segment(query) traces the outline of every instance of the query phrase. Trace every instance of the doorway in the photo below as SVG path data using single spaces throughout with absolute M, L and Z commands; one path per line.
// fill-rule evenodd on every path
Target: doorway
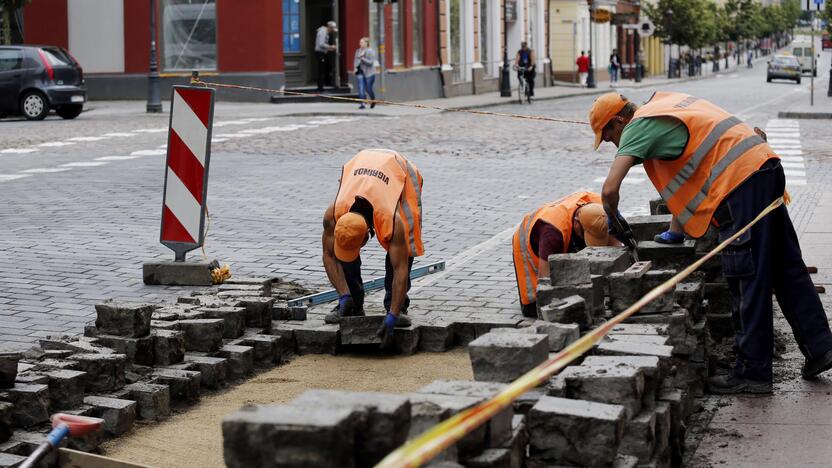
M 335 18 L 332 0 L 283 0 L 283 16 L 284 32 L 283 41 L 285 78 L 287 87 L 303 87 L 315 84 L 318 74 L 318 66 L 314 54 L 317 29 L 327 22 Z M 330 71 L 336 66 L 337 58 L 331 53 L 330 60 Z M 331 85 L 334 81 L 330 78 L 327 85 Z

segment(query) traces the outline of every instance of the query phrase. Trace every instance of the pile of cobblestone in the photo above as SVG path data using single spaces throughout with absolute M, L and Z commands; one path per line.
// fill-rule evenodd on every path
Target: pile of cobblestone
M 589 248 L 575 254 L 550 256 L 551 278 L 542 278 L 538 286 L 538 319 L 511 327 L 494 327 L 467 343 L 475 381 L 436 381 L 410 394 L 309 390 L 289 404 L 277 406 L 248 406 L 226 417 L 223 423 L 224 453 L 227 466 L 369 466 L 439 422 L 491 398 L 513 381 L 632 303 L 707 252 L 715 242 L 715 233 L 674 246 L 653 243 L 652 236 L 666 229 L 670 220 L 657 203 L 651 215 L 630 220 L 638 241 L 638 255 L 652 264 L 634 265 L 625 248 Z M 677 467 L 682 461 L 686 424 L 709 376 L 711 335 L 720 336 L 729 296 L 717 264 L 711 264 L 617 326 L 592 351 L 537 388 L 531 390 L 486 423 L 434 458 L 431 466 L 460 467 L 626 466 Z M 376 324 L 369 318 L 341 325 L 341 339 L 362 344 Z

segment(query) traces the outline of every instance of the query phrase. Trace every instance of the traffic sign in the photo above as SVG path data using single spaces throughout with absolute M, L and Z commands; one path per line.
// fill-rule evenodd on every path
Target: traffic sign
M 638 31 L 641 37 L 648 37 L 652 35 L 655 31 L 655 25 L 650 19 L 646 19 L 640 23 Z
M 825 0 L 802 0 L 801 4 L 802 10 L 807 11 L 823 11 L 825 8 Z

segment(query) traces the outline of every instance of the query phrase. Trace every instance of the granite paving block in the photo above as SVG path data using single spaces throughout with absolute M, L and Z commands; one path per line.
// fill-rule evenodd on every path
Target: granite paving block
M 638 241 L 637 249 L 640 260 L 650 260 L 653 264 L 653 268 L 658 270 L 667 269 L 680 271 L 684 269 L 695 261 L 695 241 L 691 240 L 686 240 L 681 244 L 663 244 L 652 241 Z
M 254 367 L 254 349 L 248 346 L 230 345 L 225 345 L 217 352 L 217 356 L 227 360 L 227 367 L 228 377 L 238 379 L 242 379 L 253 373 Z
M 592 322 L 591 314 L 589 312 L 585 298 L 578 295 L 574 295 L 560 299 L 556 299 L 552 302 L 546 305 L 538 305 L 538 317 L 544 321 L 556 323 L 573 324 L 578 325 L 580 329 L 587 329 Z
M 511 451 L 509 467 L 514 468 L 524 468 L 524 462 L 527 456 L 529 440 L 526 421 L 526 416 L 522 415 L 515 415 L 512 419 L 512 436 L 503 446 Z
M 237 344 L 253 348 L 253 358 L 255 366 L 261 368 L 269 368 L 281 362 L 281 346 L 280 344 L 281 338 L 273 335 L 255 334 L 251 335 L 247 334 L 242 337 L 229 344 Z
M 88 396 L 84 398 L 84 403 L 92 407 L 92 416 L 104 419 L 103 429 L 108 435 L 116 437 L 125 433 L 131 429 L 136 419 L 136 401 L 98 396 Z
M 407 440 L 415 438 L 442 421 L 460 412 L 476 405 L 483 401 L 483 398 L 464 396 L 421 393 L 412 393 L 407 395 L 411 403 L 411 425 Z M 466 456 L 480 453 L 486 447 L 486 426 L 482 425 L 463 438 L 454 446 L 444 451 L 442 455 L 435 458 L 443 460 L 456 460 L 458 455 L 463 458 Z
M 168 385 L 171 401 L 180 401 L 188 403 L 193 403 L 199 400 L 200 394 L 201 372 L 195 371 L 161 368 L 157 368 L 153 370 L 152 376 L 157 383 Z
M 490 448 L 484 450 L 479 454 L 473 457 L 467 458 L 464 462 L 464 466 L 467 468 L 512 468 L 512 453 L 510 449 L 502 448 Z
M 583 466 L 600 466 L 611 464 L 615 458 L 619 444 L 622 438 L 625 425 L 625 410 L 622 406 L 578 400 L 544 396 L 538 402 L 530 411 L 527 417 L 527 425 L 530 437 L 530 455 L 542 459 L 551 464 L 573 464 Z
M 11 411 L 12 426 L 26 428 L 48 421 L 49 417 L 49 386 L 41 384 L 26 384 L 16 383 L 13 387 L 0 391 L 0 400 L 8 401 L 14 405 Z
M 224 319 L 195 319 L 193 320 L 180 320 L 180 329 L 184 335 L 185 351 L 216 352 L 222 345 L 222 341 L 224 334 Z
M 228 361 L 223 358 L 191 353 L 185 355 L 184 362 L 193 364 L 195 369 L 201 374 L 200 379 L 200 386 L 211 389 L 216 389 L 226 382 L 227 378 L 227 371 Z
M 655 401 L 659 390 L 662 386 L 664 379 L 669 370 L 663 367 L 659 358 L 655 356 L 597 356 L 593 355 L 585 358 L 580 365 L 588 367 L 607 366 L 616 366 L 633 367 L 638 369 L 644 374 L 644 389 L 642 403 L 642 408 L 651 408 L 655 406 Z
M 544 334 L 549 336 L 549 352 L 556 352 L 561 350 L 579 338 L 580 334 L 579 325 L 576 323 L 555 323 L 544 321 L 537 321 L 531 326 L 537 334 Z
M 355 429 L 355 458 L 357 466 L 374 466 L 386 455 L 405 443 L 410 428 L 411 408 L 409 399 L 403 395 L 373 392 L 355 392 L 332 390 L 308 390 L 292 401 L 292 405 L 319 408 L 350 409 L 356 412 L 353 421 Z
M 603 302 L 597 303 L 595 302 L 596 292 L 592 282 L 590 281 L 585 284 L 573 286 L 554 286 L 554 296 L 560 299 L 564 299 L 576 295 L 581 296 L 585 301 L 590 321 L 596 317 L 600 317 L 603 313 L 604 306 Z
M 654 345 L 623 341 L 603 341 L 595 348 L 595 353 L 600 355 L 615 356 L 655 356 L 659 358 L 663 366 L 669 367 L 671 361 L 673 348 L 666 345 Z
M 704 299 L 704 284 L 698 281 L 687 282 L 679 283 L 676 288 L 675 299 L 679 306 L 687 310 L 690 314 L 694 321 L 699 321 L 702 316 L 700 313 L 702 303 Z
M 349 409 L 317 408 L 286 406 L 247 406 L 223 418 L 222 424 L 224 460 L 228 468 L 247 468 L 259 466 L 275 466 L 297 468 L 315 467 L 328 468 L 344 467 L 349 468 L 355 467 L 354 452 L 354 431 L 352 417 L 353 411 Z
M 22 465 L 22 464 L 26 459 L 28 457 L 7 453 L 0 453 L 0 468 L 16 468 Z
M 641 370 L 635 367 L 598 364 L 592 367 L 586 366 L 570 366 L 564 369 L 559 375 L 565 382 L 565 397 L 574 399 L 621 405 L 625 409 L 628 419 L 640 412 L 644 390 L 644 376 Z
M 607 276 L 614 272 L 620 272 L 626 270 L 633 262 L 629 253 L 625 247 L 610 247 L 587 247 L 575 254 L 577 257 L 586 258 L 590 261 L 590 274 L 597 275 Z
M 52 336 L 40 339 L 39 344 L 44 351 L 71 351 L 75 354 L 84 353 L 88 353 L 111 354 L 113 351 L 96 343 L 94 338 L 74 336 L 68 336 Z
M 150 331 L 150 324 L 151 316 L 155 306 L 151 304 L 142 304 L 113 301 L 107 301 L 95 305 L 96 314 L 96 319 L 95 323 L 100 333 L 110 335 L 130 337 L 134 338 L 147 336 Z
M 619 448 L 619 453 L 637 457 L 640 463 L 649 463 L 653 455 L 656 444 L 656 415 L 654 410 L 645 409 L 628 421 Z
M 419 351 L 424 352 L 444 352 L 452 348 L 454 344 L 454 325 L 452 322 L 440 319 L 434 319 L 426 322 L 418 321 L 420 330 Z
M 128 362 L 139 365 L 150 366 L 154 364 L 154 344 L 152 336 L 149 335 L 137 338 L 100 334 L 95 339 L 98 344 L 112 349 L 117 353 L 126 355 Z
M 80 406 L 83 402 L 85 382 L 87 376 L 86 372 L 64 369 L 56 369 L 43 372 L 48 380 L 47 384 L 49 388 L 50 408 L 52 412 L 74 408 Z
M 13 430 L 13 404 L 9 402 L 0 401 L 0 443 L 5 442 L 11 437 Z
M 624 323 L 641 324 L 654 324 L 667 325 L 668 335 L 670 339 L 669 344 L 674 347 L 674 353 L 681 354 L 689 354 L 693 352 L 693 348 L 687 336 L 692 333 L 693 323 L 688 313 L 685 309 L 675 308 L 673 312 L 657 314 L 636 314 L 626 319 Z
M 137 405 L 137 415 L 140 420 L 158 420 L 166 418 L 170 415 L 170 391 L 167 385 L 140 382 L 132 384 L 125 387 L 129 399 L 135 401 Z
M 548 359 L 548 335 L 510 334 L 488 333 L 470 343 L 469 352 L 475 379 L 481 381 L 510 382 Z
M 394 328 L 393 345 L 393 351 L 398 354 L 409 356 L 415 354 L 418 350 L 421 329 L 419 325 L 412 324 L 410 327 L 398 327 Z
M 506 388 L 507 384 L 496 382 L 453 380 L 437 380 L 417 390 L 418 393 L 472 397 L 483 399 L 491 399 Z M 512 436 L 512 419 L 514 415 L 513 407 L 508 407 L 495 415 L 486 423 L 487 435 L 486 433 L 487 447 L 500 447 Z
M 245 319 L 247 327 L 268 328 L 272 319 L 272 309 L 275 299 L 268 297 L 246 297 L 244 298 L 237 298 L 234 304 L 237 307 L 244 307 L 246 312 Z
M 640 314 L 671 312 L 674 307 L 676 286 L 674 285 L 671 289 L 646 305 L 638 312 Z M 644 274 L 641 280 L 642 295 L 645 295 L 655 288 L 664 283 L 676 275 L 676 270 L 660 270 L 654 269 Z
M 574 286 L 586 284 L 591 281 L 590 274 L 590 260 L 585 256 L 580 256 L 573 254 L 567 253 L 565 254 L 553 254 L 548 257 L 548 262 L 550 269 L 550 280 L 552 286 Z
M 85 385 L 86 392 L 108 392 L 120 389 L 125 385 L 125 371 L 127 363 L 127 357 L 123 354 L 93 354 L 85 353 L 71 355 L 67 359 L 75 363 L 76 370 L 86 372 Z
M 18 370 L 18 364 L 22 353 L 16 352 L 10 352 L 0 351 L 0 388 L 12 388 L 14 385 Z
M 669 336 L 651 335 L 610 334 L 604 338 L 604 340 L 613 341 L 628 341 L 648 344 L 669 345 Z
M 153 343 L 154 365 L 159 366 L 166 366 L 181 363 L 185 353 L 185 340 L 184 333 L 179 331 L 154 329 L 151 333 Z
M 659 198 L 655 199 L 651 199 L 649 202 L 649 206 L 651 215 L 669 215 L 670 213 L 668 209 L 667 204 L 663 199 Z
M 207 319 L 223 319 L 223 333 L 222 337 L 226 339 L 234 339 L 243 335 L 246 321 L 246 309 L 242 307 L 220 307 L 216 308 L 202 308 L 197 310 L 203 313 Z
M 379 344 L 381 340 L 376 334 L 380 326 L 384 323 L 385 315 L 367 315 L 365 316 L 358 316 L 342 317 L 339 323 L 340 328 L 341 344 L 346 345 Z
M 661 215 L 631 216 L 627 220 L 632 230 L 636 241 L 652 241 L 654 236 L 668 230 L 672 215 L 666 214 Z
M 311 354 L 330 354 L 334 355 L 338 352 L 340 335 L 339 325 L 335 324 L 323 325 L 312 328 L 299 328 L 294 330 L 294 334 L 298 355 Z

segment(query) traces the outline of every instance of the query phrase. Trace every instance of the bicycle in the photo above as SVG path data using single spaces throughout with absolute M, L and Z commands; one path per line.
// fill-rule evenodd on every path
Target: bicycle
M 518 99 L 520 104 L 522 104 L 525 96 L 528 103 L 531 104 L 530 88 L 527 81 L 525 77 L 528 70 L 528 67 L 516 67 L 518 74 Z

